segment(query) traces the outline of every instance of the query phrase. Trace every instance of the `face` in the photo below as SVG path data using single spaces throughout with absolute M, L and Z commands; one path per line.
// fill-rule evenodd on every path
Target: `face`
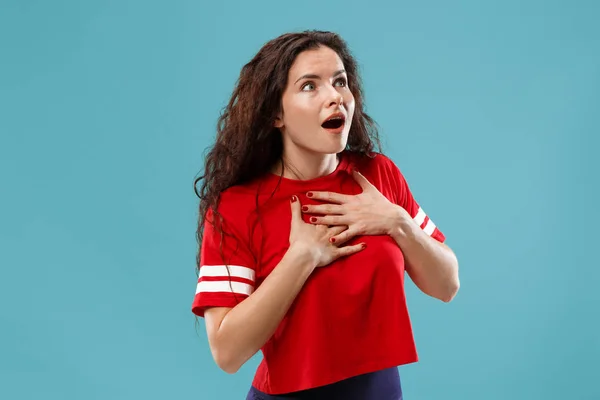
M 330 48 L 321 46 L 317 49 L 303 52 L 298 55 L 288 73 L 288 82 L 282 97 L 282 106 L 283 110 L 276 120 L 275 125 L 282 132 L 285 152 L 323 154 L 332 154 L 341 152 L 345 147 L 347 142 L 355 105 L 354 98 L 348 87 L 348 82 L 343 63 L 337 53 Z M 337 117 L 327 122 L 332 116 Z

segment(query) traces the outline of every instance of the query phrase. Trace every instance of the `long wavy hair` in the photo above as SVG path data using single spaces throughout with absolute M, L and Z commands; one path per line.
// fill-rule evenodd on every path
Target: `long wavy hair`
M 355 110 L 350 129 L 346 149 L 355 152 L 370 156 L 373 151 L 381 148 L 377 126 L 373 119 L 365 112 L 363 102 L 364 98 L 362 84 L 358 71 L 357 63 L 344 40 L 336 33 L 323 31 L 310 30 L 297 33 L 286 33 L 266 43 L 250 61 L 243 66 L 230 100 L 218 119 L 216 141 L 205 157 L 204 174 L 194 181 L 194 192 L 200 198 L 198 228 L 196 234 L 199 247 L 201 247 L 207 212 L 211 211 L 214 216 L 221 218 L 217 210 L 220 194 L 226 189 L 236 185 L 243 184 L 268 173 L 277 162 L 283 162 L 283 143 L 281 132 L 274 126 L 274 122 L 282 107 L 282 96 L 288 82 L 288 73 L 297 56 L 304 51 L 317 49 L 321 46 L 329 47 L 336 52 L 342 61 L 348 77 L 348 87 L 355 99 Z M 197 271 L 200 266 L 200 250 L 196 260 Z M 199 192 L 196 186 L 203 181 Z M 215 224 L 218 230 L 222 224 Z

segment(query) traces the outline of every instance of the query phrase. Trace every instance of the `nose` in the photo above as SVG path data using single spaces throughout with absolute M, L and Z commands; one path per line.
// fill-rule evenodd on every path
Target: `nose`
M 334 88 L 332 91 L 330 103 L 329 105 L 342 105 L 343 103 L 343 97 L 341 93 L 340 93 Z

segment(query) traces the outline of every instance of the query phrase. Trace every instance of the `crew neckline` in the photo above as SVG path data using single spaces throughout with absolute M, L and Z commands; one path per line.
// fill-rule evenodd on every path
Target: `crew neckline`
M 279 185 L 281 189 L 287 188 L 291 189 L 318 185 L 333 180 L 340 172 L 347 171 L 349 163 L 347 150 L 340 153 L 338 153 L 339 161 L 335 169 L 329 174 L 306 180 L 287 178 L 275 173 L 269 171 L 266 177 L 266 183 L 270 184 Z

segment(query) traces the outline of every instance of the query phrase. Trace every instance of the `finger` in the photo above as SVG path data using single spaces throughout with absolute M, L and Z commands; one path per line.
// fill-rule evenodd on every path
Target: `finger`
M 360 185 L 363 190 L 369 190 L 375 188 L 370 182 L 370 181 L 361 174 L 358 170 L 354 169 L 352 172 L 354 178 L 356 182 Z
M 293 195 L 290 201 L 291 207 L 291 219 L 292 225 L 298 224 L 299 222 L 303 222 L 302 217 L 301 205 L 299 200 L 297 196 Z
M 345 210 L 343 206 L 335 204 L 323 204 L 319 205 L 306 205 L 302 207 L 302 211 L 306 213 L 319 214 L 336 214 L 340 215 L 345 213 Z
M 314 216 L 309 219 L 310 223 L 319 225 L 332 226 L 344 225 L 348 225 L 346 216 L 328 216 L 316 217 Z
M 312 191 L 307 193 L 307 197 L 332 203 L 342 204 L 348 202 L 351 198 L 351 196 L 333 192 L 328 192 Z
M 345 230 L 341 230 L 339 233 L 335 234 L 330 238 L 330 242 L 335 244 L 339 246 L 342 245 L 358 235 L 357 231 L 351 228 Z
M 355 245 L 335 248 L 334 252 L 334 256 L 337 258 L 348 256 L 356 253 L 365 249 L 367 244 L 363 242 Z
M 338 236 L 341 233 L 348 229 L 348 226 L 344 225 L 338 225 L 340 226 L 336 226 L 330 227 L 327 233 L 330 235 L 330 239 L 331 238 Z M 329 240 L 333 243 L 335 242 L 337 245 L 337 240 Z

